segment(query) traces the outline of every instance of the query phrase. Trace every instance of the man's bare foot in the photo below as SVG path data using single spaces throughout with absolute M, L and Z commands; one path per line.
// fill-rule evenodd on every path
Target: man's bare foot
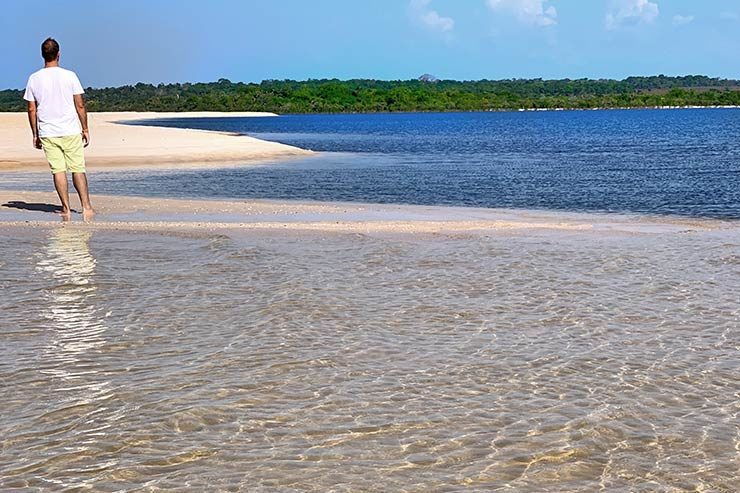
M 62 222 L 70 222 L 72 218 L 71 211 L 66 211 L 68 212 L 60 212 L 58 213 L 61 217 Z
M 92 220 L 96 213 L 95 213 L 94 209 L 90 208 L 86 208 L 88 209 L 83 209 L 83 213 L 82 213 L 84 221 L 88 221 Z

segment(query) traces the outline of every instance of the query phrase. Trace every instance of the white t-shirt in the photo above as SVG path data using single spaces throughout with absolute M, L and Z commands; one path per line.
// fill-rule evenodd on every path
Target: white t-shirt
M 78 134 L 82 131 L 75 107 L 73 96 L 85 93 L 77 76 L 74 72 L 58 67 L 50 67 L 42 69 L 30 75 L 23 98 L 27 101 L 35 101 L 37 105 L 37 114 L 39 126 L 39 137 L 58 137 Z

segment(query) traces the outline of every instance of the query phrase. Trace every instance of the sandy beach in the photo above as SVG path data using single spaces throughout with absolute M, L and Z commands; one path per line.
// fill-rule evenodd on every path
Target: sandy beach
M 154 113 L 123 112 L 119 113 L 88 113 L 92 144 L 86 149 L 87 170 L 153 167 L 203 167 L 233 163 L 244 163 L 276 158 L 309 155 L 310 151 L 278 143 L 265 141 L 246 136 L 198 130 L 128 125 L 127 122 L 173 117 L 184 118 L 213 117 L 253 117 L 276 116 L 270 113 L 247 112 L 231 113 L 210 112 L 206 113 Z M 23 113 L 0 113 L 0 171 L 48 171 L 43 152 L 32 147 L 27 115 Z

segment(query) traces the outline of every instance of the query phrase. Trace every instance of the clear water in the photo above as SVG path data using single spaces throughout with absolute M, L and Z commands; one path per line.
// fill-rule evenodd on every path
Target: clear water
M 738 348 L 740 344 L 740 241 L 736 230 L 662 234 L 502 232 L 490 237 L 383 238 L 353 235 L 278 233 L 160 235 L 103 231 L 73 226 L 45 230 L 3 229 L 0 245 L 0 396 L 0 489 L 27 491 L 541 491 L 736 491 L 740 489 Z
M 740 219 L 740 109 L 689 109 L 672 111 L 652 110 L 485 113 L 320 115 L 290 115 L 271 118 L 224 118 L 160 120 L 154 124 L 236 132 L 324 152 L 316 157 L 252 168 L 133 175 L 124 181 L 119 175 L 97 175 L 96 189 L 104 192 L 181 197 L 266 198 L 442 205 L 669 214 Z

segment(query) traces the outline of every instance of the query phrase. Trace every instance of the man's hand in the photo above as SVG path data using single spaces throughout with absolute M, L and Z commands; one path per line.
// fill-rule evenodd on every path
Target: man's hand
M 89 132 L 87 114 L 84 98 L 82 94 L 74 94 L 74 101 L 75 107 L 81 126 L 82 132 L 82 136 L 84 147 L 88 147 L 90 143 L 90 139 Z
M 27 108 L 28 118 L 32 133 L 33 138 L 32 139 L 33 147 L 37 149 L 42 149 L 41 141 L 38 135 L 39 135 L 37 116 L 37 106 L 35 101 L 27 101 Z

